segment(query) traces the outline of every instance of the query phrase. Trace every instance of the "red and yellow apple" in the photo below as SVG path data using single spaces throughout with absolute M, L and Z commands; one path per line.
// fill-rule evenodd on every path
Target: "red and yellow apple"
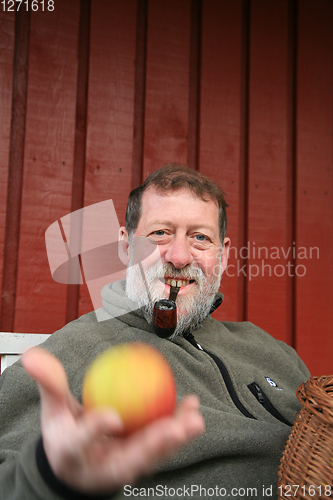
M 114 408 L 121 418 L 124 426 L 124 434 L 129 434 L 160 417 L 171 415 L 174 411 L 176 403 L 176 388 L 173 373 L 169 364 L 163 355 L 156 348 L 141 342 L 134 342 L 121 344 L 105 351 L 94 360 L 88 369 L 83 382 L 83 404 L 86 409 L 93 409 Z

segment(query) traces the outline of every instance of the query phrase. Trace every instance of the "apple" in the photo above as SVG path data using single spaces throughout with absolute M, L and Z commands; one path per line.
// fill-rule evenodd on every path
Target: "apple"
M 173 373 L 169 364 L 165 358 L 156 348 L 141 342 L 132 342 L 118 345 L 104 352 L 95 359 L 87 370 L 84 380 L 82 397 L 83 405 L 87 410 L 96 409 L 111 408 L 115 409 L 121 418 L 124 426 L 124 434 L 131 433 L 160 417 L 170 415 L 174 412 L 176 404 L 176 388 Z

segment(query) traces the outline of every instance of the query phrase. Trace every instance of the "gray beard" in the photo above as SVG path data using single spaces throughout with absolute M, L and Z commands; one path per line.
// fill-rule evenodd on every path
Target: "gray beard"
M 203 321 L 209 314 L 221 281 L 221 269 L 218 276 L 213 276 L 209 282 L 203 272 L 198 266 L 187 266 L 181 270 L 176 269 L 172 264 L 165 264 L 157 263 L 144 272 L 140 265 L 128 266 L 126 276 L 126 295 L 129 299 L 138 304 L 146 321 L 151 324 L 155 301 L 168 298 L 163 292 L 157 291 L 154 285 L 155 280 L 162 276 L 169 275 L 181 275 L 190 279 L 195 279 L 198 290 L 195 297 L 177 297 L 176 301 L 177 305 L 177 310 L 183 310 L 187 312 L 178 315 L 176 330 L 170 338 L 172 340 L 191 332 L 199 328 Z

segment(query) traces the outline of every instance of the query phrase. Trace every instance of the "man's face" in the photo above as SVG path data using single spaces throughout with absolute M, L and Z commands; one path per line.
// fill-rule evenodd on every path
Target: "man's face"
M 230 241 L 226 238 L 222 246 L 219 239 L 218 206 L 215 201 L 204 201 L 186 189 L 177 190 L 161 194 L 153 188 L 148 188 L 142 196 L 142 214 L 134 236 L 150 238 L 158 247 L 160 258 L 153 263 L 147 258 L 140 270 L 138 265 L 129 267 L 127 271 L 126 288 L 127 296 L 145 310 L 149 322 L 155 301 L 169 297 L 171 285 L 180 287 L 176 302 L 178 322 L 176 334 L 180 334 L 186 329 L 194 330 L 208 314 L 219 286 L 222 274 L 226 267 Z M 133 252 L 125 230 L 123 230 L 129 249 L 129 259 Z

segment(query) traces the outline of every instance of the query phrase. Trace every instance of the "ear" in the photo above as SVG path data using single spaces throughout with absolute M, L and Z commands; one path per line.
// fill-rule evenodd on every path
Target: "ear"
M 129 259 L 129 246 L 128 233 L 125 227 L 123 226 L 119 228 L 118 249 L 118 256 L 122 263 L 126 266 L 128 265 Z
M 223 243 L 222 248 L 221 263 L 222 273 L 224 272 L 227 267 L 229 255 L 230 250 L 231 242 L 230 238 L 225 237 Z

